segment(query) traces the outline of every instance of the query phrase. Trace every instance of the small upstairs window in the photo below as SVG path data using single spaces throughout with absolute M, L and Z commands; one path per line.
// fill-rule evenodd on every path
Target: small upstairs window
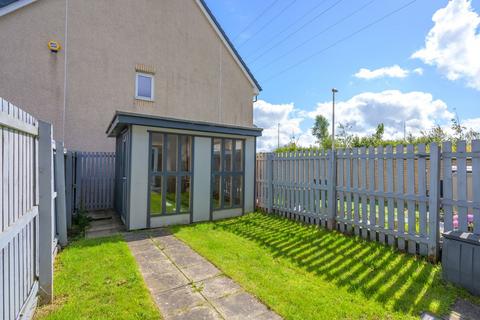
M 154 99 L 154 77 L 152 74 L 142 73 L 136 73 L 136 79 L 135 98 L 137 99 L 149 101 L 153 101 Z

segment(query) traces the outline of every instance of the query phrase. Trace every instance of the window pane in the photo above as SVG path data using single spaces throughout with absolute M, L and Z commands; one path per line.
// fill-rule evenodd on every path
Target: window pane
M 233 141 L 230 139 L 225 139 L 225 171 L 227 172 L 232 171 L 232 153 Z
M 181 171 L 188 172 L 192 171 L 191 170 L 191 153 L 192 145 L 191 140 L 193 139 L 189 136 L 180 136 L 181 142 Z
M 166 213 L 176 213 L 176 192 L 177 178 L 175 177 L 167 177 L 166 196 Z
M 239 140 L 235 140 L 235 152 L 234 167 L 234 171 L 238 172 L 242 172 L 243 170 L 243 141 Z
M 167 135 L 167 166 L 167 171 L 171 172 L 173 171 L 177 171 L 177 166 L 178 144 L 178 136 L 176 135 Z
M 137 75 L 137 96 L 152 99 L 152 78 L 150 77 L 145 76 L 141 75 Z
M 154 177 L 152 177 L 150 191 L 150 212 L 152 216 L 162 214 L 162 177 L 158 176 Z
M 220 189 L 221 191 L 220 182 L 221 181 L 220 176 L 216 175 L 212 178 L 214 178 L 213 188 L 212 192 L 213 202 L 213 208 L 216 209 L 220 208 L 221 205 L 220 200 Z
M 191 191 L 190 178 L 189 176 L 185 176 L 181 178 L 181 184 L 180 189 L 181 187 L 180 204 L 180 211 L 183 212 L 190 212 L 190 193 Z
M 231 193 L 232 187 L 232 177 L 230 176 L 226 176 L 224 179 L 223 196 L 224 204 L 224 208 L 230 208 L 232 205 L 232 191 Z
M 234 177 L 233 178 L 233 196 L 234 194 L 233 205 L 236 206 L 241 206 L 242 202 L 243 187 L 242 180 L 242 176 L 236 176 Z
M 221 156 L 221 144 L 222 140 L 220 139 L 214 139 L 213 142 L 213 171 L 216 172 L 220 172 L 221 170 L 221 165 L 222 161 Z
M 152 133 L 152 141 L 151 168 L 152 172 L 161 172 L 162 170 L 163 148 L 163 134 L 157 133 Z

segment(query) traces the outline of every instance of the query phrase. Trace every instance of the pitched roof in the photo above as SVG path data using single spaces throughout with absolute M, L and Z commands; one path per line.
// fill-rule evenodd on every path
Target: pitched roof
M 249 79 L 258 92 L 259 93 L 262 89 L 258 82 L 240 55 L 227 35 L 213 14 L 204 0 L 195 0 L 197 4 L 201 6 L 202 11 L 207 17 L 209 21 L 212 25 L 221 39 L 225 44 L 231 53 L 234 57 L 236 61 Z M 37 0 L 0 0 L 0 16 L 4 15 L 23 7 Z

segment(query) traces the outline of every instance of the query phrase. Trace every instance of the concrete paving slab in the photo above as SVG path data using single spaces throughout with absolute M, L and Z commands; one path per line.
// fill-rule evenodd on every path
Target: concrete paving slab
M 212 264 L 206 261 L 202 261 L 202 262 L 184 267 L 180 267 L 181 270 L 191 281 L 196 282 L 211 278 L 220 275 L 221 271 Z
M 165 316 L 174 316 L 185 312 L 194 307 L 202 305 L 206 303 L 205 299 L 203 298 L 201 294 L 193 290 L 191 286 L 187 285 L 182 287 L 171 290 L 165 291 L 158 294 L 154 295 L 154 299 L 161 311 Z
M 172 317 L 167 317 L 166 320 L 172 319 L 173 320 L 217 320 L 224 319 L 210 306 L 198 306 L 200 307 L 195 307 L 191 309 L 184 313 L 178 314 Z
M 225 276 L 221 275 L 221 276 L 214 277 L 200 282 L 203 287 L 202 293 L 207 299 L 212 300 L 220 298 L 243 290 L 239 285 L 229 278 Z
M 130 249 L 136 260 L 144 280 L 165 320 L 176 319 L 206 319 L 227 319 L 241 319 L 276 320 L 281 318 L 244 290 L 232 280 L 221 274 L 220 270 L 185 244 L 163 229 L 125 234 Z
M 183 268 L 189 266 L 206 262 L 206 260 L 191 249 L 189 248 L 177 247 L 179 248 L 167 248 L 163 250 L 166 255 L 177 265 Z
M 216 299 L 211 302 L 224 318 L 229 319 L 257 319 L 257 317 L 269 311 L 266 306 L 259 302 L 256 298 L 249 294 L 245 292 L 240 292 L 235 294 L 230 295 L 217 299 Z
M 180 273 L 176 271 L 169 273 L 148 273 L 144 274 L 144 278 L 145 282 L 150 290 L 153 294 L 157 294 L 165 291 L 181 287 L 189 284 L 191 282 L 187 278 Z

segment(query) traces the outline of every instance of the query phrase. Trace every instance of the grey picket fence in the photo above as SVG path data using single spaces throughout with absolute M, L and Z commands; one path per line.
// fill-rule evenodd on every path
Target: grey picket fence
M 52 128 L 50 124 L 39 121 L 24 111 L 5 100 L 0 98 L 0 264 L 0 314 L 3 319 L 27 319 L 31 317 L 37 300 L 37 292 L 41 295 L 43 302 L 50 302 L 53 292 L 53 260 L 58 242 L 65 244 L 66 238 L 65 212 L 62 203 L 64 192 L 61 181 L 64 177 L 63 162 L 56 158 L 63 158 L 63 148 L 61 143 L 57 144 L 52 140 Z
M 72 193 L 73 197 L 73 203 L 76 205 L 71 209 L 75 210 L 84 209 L 89 211 L 96 210 L 101 210 L 112 209 L 114 205 L 115 159 L 115 153 L 111 152 L 73 152 L 71 157 L 73 162 L 70 166 L 72 169 L 74 193 Z
M 324 226 L 392 246 L 410 253 L 427 256 L 434 261 L 438 260 L 442 232 L 456 230 L 480 234 L 480 141 L 473 141 L 470 149 L 461 141 L 454 152 L 450 143 L 444 143 L 442 148 L 436 144 L 426 145 L 368 148 L 358 148 L 332 151 L 302 151 L 272 154 L 257 154 L 256 187 L 256 204 L 259 209 L 280 214 L 290 218 Z

